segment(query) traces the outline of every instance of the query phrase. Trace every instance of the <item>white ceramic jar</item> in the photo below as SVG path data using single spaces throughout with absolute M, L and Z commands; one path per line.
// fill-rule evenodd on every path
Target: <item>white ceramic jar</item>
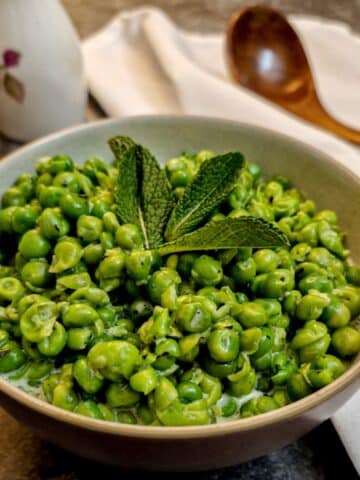
M 0 0 L 0 131 L 8 137 L 18 140 L 27 141 L 68 126 L 83 122 L 85 114 L 86 93 L 80 45 L 78 37 L 64 9 L 58 0 Z

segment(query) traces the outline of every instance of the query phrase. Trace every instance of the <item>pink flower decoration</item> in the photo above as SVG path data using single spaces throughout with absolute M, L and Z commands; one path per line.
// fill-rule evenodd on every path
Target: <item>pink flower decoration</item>
M 3 58 L 4 66 L 8 68 L 10 67 L 17 66 L 19 62 L 21 54 L 17 51 L 9 49 L 8 49 L 3 52 Z

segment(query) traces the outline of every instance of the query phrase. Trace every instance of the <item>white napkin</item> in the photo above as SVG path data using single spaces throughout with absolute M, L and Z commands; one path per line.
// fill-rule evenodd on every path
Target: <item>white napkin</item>
M 142 8 L 120 14 L 103 29 L 84 42 L 83 50 L 88 81 L 91 92 L 110 116 L 121 117 L 128 115 L 153 114 L 195 114 L 228 118 L 274 129 L 302 140 L 329 154 L 360 175 L 360 151 L 345 142 L 296 118 L 246 90 L 232 84 L 228 76 L 224 60 L 224 38 L 221 34 L 201 35 L 183 31 L 176 27 L 164 13 L 154 8 Z M 290 20 L 302 39 L 313 69 L 321 97 L 328 110 L 349 125 L 360 128 L 360 40 L 344 24 L 300 16 L 291 16 Z M 360 392 L 333 417 L 334 424 L 356 468 L 360 472 L 360 402 Z

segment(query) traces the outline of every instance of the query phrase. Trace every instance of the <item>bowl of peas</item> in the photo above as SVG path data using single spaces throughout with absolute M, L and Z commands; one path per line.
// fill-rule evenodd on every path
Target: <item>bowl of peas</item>
M 169 471 L 202 470 L 239 463 L 290 443 L 328 418 L 356 392 L 360 384 L 360 268 L 360 244 L 356 219 L 360 206 L 360 181 L 353 173 L 315 149 L 276 132 L 234 122 L 196 117 L 147 116 L 96 122 L 55 133 L 16 151 L 0 162 L 0 403 L 7 411 L 47 441 L 91 459 L 127 468 Z

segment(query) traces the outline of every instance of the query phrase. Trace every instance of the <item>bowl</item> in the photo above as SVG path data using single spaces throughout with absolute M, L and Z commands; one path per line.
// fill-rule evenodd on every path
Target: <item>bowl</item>
M 282 408 L 259 416 L 200 427 L 159 427 L 119 424 L 95 420 L 63 410 L 32 397 L 0 378 L 0 404 L 12 415 L 44 439 L 58 446 L 90 459 L 127 468 L 168 471 L 194 471 L 226 466 L 248 460 L 288 444 L 309 431 L 328 418 L 356 392 L 360 385 L 360 354 L 348 370 L 333 383 L 305 398 Z M 178 154 L 184 150 L 194 151 L 209 149 L 219 152 L 239 150 L 250 160 L 261 165 L 265 175 L 281 172 L 290 177 L 299 188 L 321 208 L 331 208 L 339 214 L 341 226 L 348 234 L 348 243 L 355 261 L 360 261 L 360 233 L 356 220 L 360 207 L 360 179 L 331 158 L 304 144 L 272 131 L 234 122 L 196 117 L 149 116 L 100 121 L 65 130 L 41 139 L 18 150 L 0 162 L 0 192 L 10 185 L 21 172 L 32 172 L 37 157 L 59 153 L 69 154 L 78 162 L 95 155 L 111 160 L 111 153 L 107 146 L 107 139 L 116 134 L 127 134 L 146 146 L 162 161 Z

